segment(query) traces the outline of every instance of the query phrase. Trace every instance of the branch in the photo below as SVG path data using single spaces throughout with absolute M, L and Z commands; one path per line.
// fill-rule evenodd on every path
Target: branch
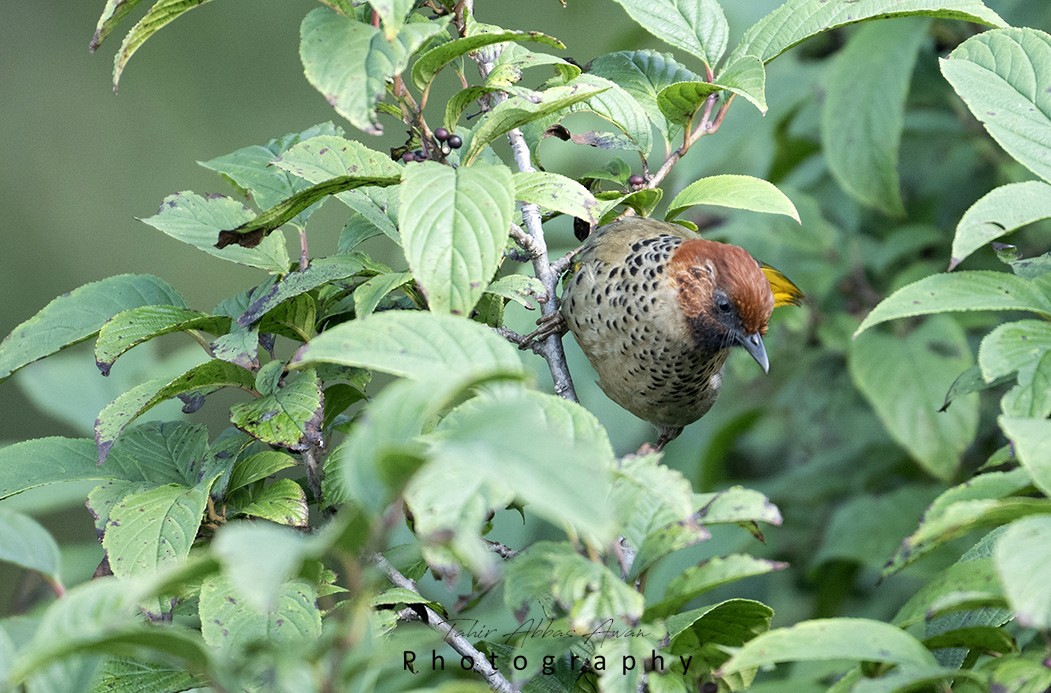
M 511 684 L 472 643 L 436 612 L 424 604 L 421 605 L 427 625 L 442 635 L 443 639 L 461 656 L 471 658 L 474 663 L 474 669 L 484 678 L 491 689 L 503 693 L 512 693 L 513 689 Z M 387 575 L 394 586 L 419 594 L 416 583 L 399 572 L 382 554 L 375 554 L 374 561 Z M 419 616 L 415 610 L 406 610 L 409 612 L 401 614 L 408 619 Z
M 517 346 L 521 348 L 527 348 L 538 354 L 543 354 L 544 346 L 537 342 L 531 341 L 525 336 L 505 327 L 495 327 L 493 329 L 496 333 Z
M 522 206 L 523 223 L 531 247 L 529 251 L 533 257 L 532 263 L 535 276 L 543 285 L 550 300 L 541 304 L 542 318 L 558 314 L 557 286 L 560 274 L 554 270 L 549 258 L 539 207 L 535 204 L 527 203 Z M 566 360 L 560 335 L 551 335 L 533 348 L 547 363 L 552 376 L 555 394 L 574 402 L 578 400 Z M 520 172 L 534 172 L 527 143 L 520 129 L 516 128 L 507 133 L 516 166 Z M 483 57 L 487 53 L 478 53 L 474 58 L 484 79 L 493 69 L 493 58 Z M 493 95 L 494 102 L 498 103 L 507 99 L 507 93 L 499 92 Z

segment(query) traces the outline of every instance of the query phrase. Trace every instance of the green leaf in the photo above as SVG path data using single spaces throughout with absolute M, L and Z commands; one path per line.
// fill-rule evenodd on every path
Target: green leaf
M 988 383 L 984 380 L 979 364 L 974 364 L 961 373 L 952 384 L 946 394 L 944 403 L 939 411 L 946 411 L 954 400 L 964 395 L 976 392 L 981 392 L 1004 384 L 1012 379 L 1007 377 L 1000 378 Z
M 282 526 L 266 523 L 236 521 L 222 527 L 212 544 L 212 550 L 223 565 L 223 573 L 231 586 L 252 608 L 261 613 L 272 611 L 277 605 L 285 584 L 299 573 L 304 560 L 315 555 L 315 547 L 303 534 Z
M 1017 458 L 1029 474 L 1035 486 L 1046 495 L 1051 495 L 1051 421 L 1043 419 L 1000 416 L 999 422 L 1005 433 L 1014 445 Z
M 592 193 L 579 183 L 560 174 L 538 171 L 515 173 L 513 177 L 515 198 L 524 202 L 536 204 L 540 207 L 583 219 L 592 224 L 597 223 L 596 213 L 598 206 L 598 202 Z
M 887 693 L 901 691 L 934 690 L 941 688 L 963 691 L 965 682 L 971 682 L 982 687 L 988 682 L 987 676 L 965 669 L 954 667 L 924 666 L 909 665 L 893 669 L 879 678 L 862 678 L 850 689 L 851 693 Z M 925 641 L 925 646 L 930 643 Z M 1003 631 L 998 631 L 1004 635 Z
M 284 452 L 269 450 L 248 457 L 235 463 L 227 487 L 227 491 L 233 491 L 244 487 L 273 475 L 280 471 L 294 466 L 298 463 L 294 458 Z
M 616 0 L 636 22 L 657 38 L 702 60 L 709 68 L 713 69 L 725 50 L 728 42 L 728 25 L 721 6 L 717 0 Z
M 978 363 L 982 370 L 982 375 L 987 382 L 1012 374 L 1037 362 L 1051 349 L 1051 323 L 1039 320 L 1021 320 L 1000 325 L 983 339 L 979 351 Z
M 386 311 L 366 318 L 341 324 L 314 338 L 292 361 L 296 368 L 315 363 L 332 363 L 367 368 L 414 379 L 437 377 L 458 378 L 469 374 L 486 375 L 501 373 L 516 375 L 524 372 L 517 348 L 488 329 L 463 317 L 439 315 L 420 311 Z
M 19 325 L 0 344 L 0 382 L 26 365 L 88 338 L 97 333 L 106 322 L 121 311 L 146 305 L 168 305 L 185 306 L 184 300 L 167 282 L 151 275 L 123 274 L 84 285 L 53 300 L 35 315 Z
M 181 394 L 212 388 L 231 386 L 250 391 L 254 388 L 254 376 L 252 372 L 238 366 L 216 359 L 191 369 L 172 381 L 162 378 L 149 381 L 130 390 L 117 398 L 101 411 L 96 422 L 95 430 L 100 462 L 104 462 L 114 442 L 128 424 L 143 413 L 161 402 Z
M 761 522 L 775 526 L 782 525 L 782 517 L 779 509 L 764 495 L 757 491 L 738 486 L 734 486 L 715 493 L 694 494 L 694 506 L 698 508 L 696 515 L 698 520 L 707 525 L 732 523 Z
M 716 77 L 716 83 L 726 90 L 741 96 L 753 104 L 764 116 L 768 109 L 765 96 L 766 71 L 763 62 L 754 56 L 746 55 L 737 58 L 726 66 Z
M 115 478 L 114 470 L 98 466 L 97 448 L 91 439 L 75 439 L 56 437 L 50 437 L 25 441 L 0 447 L 0 500 L 33 488 L 61 482 L 87 480 L 105 480 Z
M 96 30 L 89 44 L 89 51 L 94 52 L 108 36 L 119 22 L 132 10 L 141 0 L 106 0 L 105 6 L 97 24 Z
M 209 254 L 235 263 L 263 269 L 276 274 L 287 273 L 290 261 L 282 234 L 272 234 L 264 239 L 255 247 L 239 247 L 220 249 L 216 247 L 216 241 L 221 231 L 237 228 L 255 218 L 255 214 L 247 207 L 234 199 L 224 196 L 203 197 L 191 192 L 181 192 L 166 197 L 158 213 L 141 221 L 177 239 L 187 243 Z
M 570 625 L 578 632 L 591 632 L 610 619 L 621 622 L 636 623 L 642 614 L 643 596 L 626 584 L 602 563 L 594 562 L 579 554 L 567 543 L 540 541 L 508 563 L 505 584 L 505 604 L 515 612 L 541 595 L 548 595 L 569 613 Z
M 23 568 L 41 573 L 53 581 L 59 581 L 60 559 L 58 546 L 49 532 L 35 520 L 29 516 L 0 507 L 0 561 L 14 564 Z
M 198 163 L 206 168 L 216 171 L 228 178 L 239 188 L 250 194 L 258 207 L 266 209 L 274 206 L 308 187 L 305 182 L 274 165 L 282 154 L 299 143 L 320 136 L 337 136 L 342 134 L 342 130 L 331 123 L 323 123 L 299 133 L 290 133 L 278 139 L 271 140 L 265 145 L 253 145 L 210 160 Z M 318 207 L 312 207 L 295 216 L 294 222 L 300 225 L 305 224 L 309 215 Z
M 483 570 L 489 557 L 478 536 L 469 536 L 461 520 L 464 516 L 483 521 L 487 510 L 503 507 L 515 496 L 526 505 L 526 511 L 602 543 L 611 540 L 615 532 L 614 513 L 607 501 L 614 459 L 609 440 L 596 418 L 579 405 L 560 398 L 509 385 L 477 396 L 447 415 L 428 438 L 430 462 L 412 477 L 405 492 L 406 503 L 413 511 L 416 531 L 424 536 L 453 533 L 454 550 Z M 502 499 L 503 505 L 485 508 L 484 500 Z M 577 489 L 588 487 L 591 492 L 582 496 Z
M 405 285 L 413 282 L 413 275 L 409 272 L 391 272 L 377 275 L 364 282 L 356 288 L 353 295 L 354 303 L 354 313 L 356 318 L 365 318 L 372 314 L 387 295 Z
M 652 126 L 649 118 L 642 106 L 626 91 L 613 81 L 587 73 L 575 79 L 573 84 L 602 90 L 586 100 L 567 105 L 566 113 L 586 111 L 593 113 L 614 125 L 627 136 L 628 142 L 617 142 L 609 145 L 595 144 L 612 148 L 623 148 L 634 149 L 643 155 L 648 155 L 652 147 Z
M 263 212 L 251 220 L 231 229 L 222 230 L 218 233 L 216 247 L 221 249 L 233 244 L 253 248 L 260 244 L 261 240 L 278 228 L 291 221 L 308 208 L 327 197 L 358 188 L 364 187 L 397 185 L 399 181 L 399 177 L 355 176 L 344 176 L 317 184 L 302 190 L 271 208 Z
M 831 618 L 805 621 L 789 628 L 779 628 L 760 635 L 747 643 L 730 658 L 720 671 L 723 676 L 786 661 L 814 661 L 847 660 L 880 662 L 902 666 L 933 666 L 937 664 L 933 655 L 914 637 L 894 626 L 874 620 L 855 618 Z
M 466 149 L 461 159 L 464 164 L 469 164 L 479 156 L 486 146 L 500 136 L 515 128 L 548 115 L 556 113 L 577 103 L 585 101 L 609 88 L 608 84 L 602 86 L 577 80 L 573 84 L 546 89 L 533 100 L 514 95 L 497 105 L 483 117 L 472 133 Z
M 104 663 L 96 681 L 97 689 L 109 693 L 171 693 L 169 691 L 190 690 L 204 686 L 204 682 L 176 666 L 132 660 L 110 659 Z
M 658 105 L 658 94 L 666 87 L 678 82 L 702 82 L 700 77 L 675 60 L 672 55 L 649 50 L 615 52 L 598 57 L 592 63 L 590 73 L 616 83 L 639 103 L 650 120 L 658 129 L 668 144 L 677 134 L 680 128 L 676 123 L 671 123 L 665 118 Z
M 108 375 L 113 364 L 117 358 L 136 346 L 163 334 L 192 330 L 200 330 L 218 335 L 229 329 L 229 317 L 215 316 L 177 306 L 165 305 L 148 305 L 121 311 L 101 327 L 95 346 L 95 361 L 103 375 Z
M 1016 160 L 1045 180 L 1051 182 L 1051 95 L 1045 90 L 1051 77 L 1051 36 L 1039 30 L 1027 28 L 1012 28 L 987 32 L 970 38 L 954 50 L 948 58 L 940 61 L 942 73 L 993 138 Z
M 832 59 L 824 81 L 825 97 L 822 107 L 822 143 L 830 170 L 839 185 L 859 202 L 894 217 L 904 216 L 897 165 L 904 118 L 905 101 L 908 94 L 913 68 L 930 22 L 912 19 L 868 24 L 853 35 L 845 47 Z
M 370 177 L 400 177 L 402 169 L 390 159 L 389 155 L 371 149 L 358 142 L 331 136 L 318 136 L 295 145 L 274 161 L 274 165 L 308 181 L 317 184 L 345 176 Z M 388 196 L 384 188 L 367 187 L 362 189 L 344 191 L 336 194 L 336 198 L 359 213 L 363 219 L 398 243 L 399 235 L 392 218 L 396 195 Z
M 335 110 L 357 128 L 371 135 L 381 134 L 383 130 L 377 119 L 376 105 L 385 93 L 387 80 L 395 74 L 395 51 L 377 28 L 326 8 L 316 8 L 306 15 L 300 27 L 300 56 L 307 79 L 326 99 Z
M 508 167 L 483 164 L 453 168 L 430 162 L 406 167 L 401 189 L 401 228 L 404 250 L 410 267 L 433 312 L 469 315 L 500 263 L 514 209 L 514 184 Z
M 859 0 L 847 3 L 827 3 L 820 0 L 788 0 L 748 29 L 728 59 L 728 63 L 743 55 L 755 55 L 767 64 L 783 52 L 809 38 L 830 29 L 866 20 L 915 15 L 961 20 L 997 27 L 1007 25 L 1004 20 L 978 0 Z
M 265 644 L 277 648 L 298 648 L 308 645 L 321 635 L 321 615 L 316 605 L 317 595 L 315 587 L 302 580 L 295 580 L 284 584 L 279 591 L 275 606 L 271 611 L 259 612 L 240 605 L 241 593 L 224 577 L 211 577 L 202 584 L 199 606 L 201 633 L 207 645 L 220 651 L 242 652 L 257 644 Z
M 400 177 L 402 170 L 388 155 L 365 146 L 359 142 L 332 135 L 318 135 L 295 144 L 273 161 L 273 165 L 315 184 L 342 177 L 374 177 L 383 178 Z M 354 195 L 351 193 L 342 193 L 337 196 L 341 199 Z
M 1004 185 L 994 189 L 976 202 L 965 212 L 956 228 L 949 270 L 953 269 L 972 253 L 983 245 L 1034 222 L 1051 217 L 1051 185 L 1040 181 L 1027 181 Z
M 382 23 L 387 40 L 393 40 L 405 23 L 406 17 L 413 8 L 415 4 L 414 0 L 371 0 L 370 5 L 379 16 Z
M 978 558 L 953 564 L 930 580 L 903 605 L 893 620 L 894 625 L 905 628 L 949 612 L 980 607 L 1000 607 L 1005 603 L 1003 594 L 993 561 L 989 558 Z
M 670 653 L 694 656 L 710 670 L 716 669 L 728 659 L 734 648 L 738 648 L 769 629 L 774 612 L 771 608 L 759 602 L 745 599 L 731 599 L 712 606 L 707 606 L 673 615 L 666 620 Z
M 322 389 L 315 370 L 308 368 L 288 376 L 286 383 L 271 394 L 263 396 L 246 403 L 238 403 L 231 407 L 231 421 L 236 427 L 264 443 L 293 450 L 300 451 L 321 443 Z
M 431 379 L 422 374 L 414 381 L 395 382 L 384 389 L 369 405 L 355 424 L 346 442 L 330 454 L 326 460 L 323 493 L 329 503 L 348 498 L 375 515 L 380 513 L 402 489 L 409 476 L 424 462 L 424 447 L 417 437 L 426 429 L 432 428 L 440 413 L 446 410 L 468 390 L 490 376 L 484 373 L 476 375 L 439 374 Z
M 144 42 L 165 26 L 186 12 L 209 1 L 210 0 L 158 0 L 142 18 L 132 28 L 126 36 L 116 56 L 113 74 L 113 81 L 114 91 L 117 90 L 121 75 L 127 63 L 133 55 Z
M 657 454 L 625 458 L 615 473 L 609 503 L 616 509 L 624 538 L 639 551 L 631 568 L 632 574 L 637 574 L 665 553 L 706 539 L 711 535 L 696 524 L 693 517 L 694 509 L 691 484 L 680 472 L 661 464 Z M 683 531 L 676 534 L 672 547 L 663 540 L 662 530 L 673 524 L 683 526 Z
M 208 440 L 208 429 L 202 425 L 174 421 L 170 422 L 152 422 L 137 426 L 126 432 L 119 442 L 112 450 L 106 465 L 120 479 L 136 482 L 141 481 L 156 485 L 174 483 L 192 486 L 202 479 L 211 461 Z
M 1051 626 L 1051 583 L 1046 578 L 1046 568 L 1051 557 L 1051 516 L 1027 517 L 1013 522 L 999 538 L 994 548 L 993 559 L 1008 602 L 1020 625 L 1027 628 L 1045 629 Z
M 305 270 L 291 272 L 259 297 L 254 299 L 237 319 L 239 326 L 246 327 L 257 322 L 267 313 L 286 301 L 326 284 L 351 277 L 365 270 L 370 263 L 367 257 L 355 252 L 313 260 Z
M 200 526 L 208 497 L 207 485 L 192 487 L 170 484 L 125 496 L 111 508 L 102 542 L 114 575 L 121 578 L 153 573 L 165 565 L 185 560 Z
M 414 84 L 421 90 L 426 88 L 442 68 L 457 58 L 480 48 L 498 43 L 531 41 L 543 43 L 561 50 L 565 50 L 565 45 L 553 37 L 534 31 L 515 31 L 501 30 L 488 33 L 480 33 L 456 39 L 435 47 L 422 55 L 413 66 L 412 77 Z
M 789 198 L 772 184 L 764 180 L 748 176 L 727 174 L 707 177 L 696 181 L 682 190 L 670 203 L 666 219 L 673 219 L 689 207 L 702 204 L 788 216 L 799 222 L 799 215 Z
M 690 126 L 698 111 L 703 107 L 710 96 L 723 90 L 722 86 L 713 82 L 699 81 L 677 82 L 664 87 L 657 95 L 657 103 L 660 111 L 669 123 L 679 128 L 685 128 Z
M 881 333 L 869 333 L 851 344 L 848 363 L 853 381 L 873 407 L 887 431 L 929 474 L 945 480 L 950 479 L 958 468 L 962 454 L 976 436 L 978 421 L 978 400 L 974 394 L 957 399 L 951 409 L 940 411 L 945 390 L 958 373 L 973 361 L 966 335 L 954 319 L 938 316 L 928 320 L 904 337 Z
M 780 562 L 756 558 L 743 554 L 731 554 L 712 558 L 699 565 L 690 567 L 670 581 L 666 589 L 664 599 L 646 606 L 646 619 L 666 617 L 680 610 L 682 606 L 696 597 L 722 585 L 749 577 L 765 574 L 787 568 L 788 564 Z
M 447 28 L 452 19 L 451 15 L 436 18 L 424 19 L 416 14 L 417 21 L 407 23 L 401 27 L 391 41 L 391 46 L 395 56 L 393 70 L 395 74 L 401 74 L 418 51 L 434 39 L 440 42 L 436 37 L 446 38 Z
M 1029 280 L 1003 272 L 983 271 L 963 271 L 949 274 L 932 275 L 897 290 L 873 309 L 854 333 L 855 338 L 872 326 L 895 319 L 955 311 L 1000 310 L 1016 310 L 1033 312 L 1051 319 L 1051 299 Z
M 1031 515 L 1051 514 L 1051 503 L 1044 499 L 1009 497 L 1007 498 L 958 500 L 939 508 L 938 512 L 928 511 L 918 529 L 903 542 L 902 546 L 884 570 L 885 574 L 896 572 L 948 541 L 975 530 L 1005 524 L 1019 518 Z
M 488 286 L 485 293 L 495 295 L 509 300 L 513 300 L 531 311 L 534 307 L 529 300 L 530 297 L 542 300 L 546 297 L 547 293 L 542 283 L 535 277 L 517 274 L 510 274 L 497 279 Z
M 635 210 L 641 216 L 646 217 L 650 215 L 661 199 L 663 194 L 661 188 L 645 188 L 626 194 L 622 194 L 616 191 L 609 191 L 596 194 L 596 198 L 600 200 L 600 226 L 610 222 L 620 215 L 616 210 L 618 206 L 623 205 Z
M 238 514 L 264 519 L 279 524 L 304 529 L 308 527 L 309 513 L 306 496 L 302 487 L 292 479 L 283 478 L 275 481 L 253 496 L 250 503 L 238 509 Z
M 135 603 L 139 596 L 138 591 L 115 578 L 102 578 L 87 582 L 68 591 L 64 598 L 52 602 L 44 612 L 31 640 L 20 650 L 8 673 L 8 682 L 17 683 L 35 671 L 51 664 L 59 658 L 72 652 L 85 649 L 89 645 L 113 634 L 141 628 L 141 620 L 135 615 Z

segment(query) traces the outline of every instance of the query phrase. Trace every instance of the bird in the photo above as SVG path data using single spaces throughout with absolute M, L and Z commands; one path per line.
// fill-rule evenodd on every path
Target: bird
M 659 434 L 655 447 L 658 451 L 711 409 L 722 388 L 722 369 L 732 348 L 741 347 L 768 373 L 769 361 L 762 337 L 775 306 L 802 304 L 803 292 L 779 271 L 756 260 L 742 247 L 705 239 L 680 225 L 630 215 L 599 228 L 584 240 L 564 286 L 560 309 L 536 334 L 539 339 L 569 330 L 598 374 L 598 384 L 608 397 L 632 414 L 655 425 Z

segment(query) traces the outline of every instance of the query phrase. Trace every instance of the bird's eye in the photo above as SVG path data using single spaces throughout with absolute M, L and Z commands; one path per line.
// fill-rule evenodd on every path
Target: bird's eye
M 722 294 L 718 294 L 715 303 L 717 309 L 722 313 L 727 314 L 732 311 L 732 305 L 728 298 Z

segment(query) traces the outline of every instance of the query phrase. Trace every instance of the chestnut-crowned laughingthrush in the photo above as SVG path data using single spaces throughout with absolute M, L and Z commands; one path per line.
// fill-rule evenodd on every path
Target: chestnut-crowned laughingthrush
M 658 449 L 679 435 L 684 427 L 705 415 L 718 397 L 722 383 L 722 368 L 733 346 L 743 347 L 766 373 L 770 366 L 762 338 L 775 305 L 799 304 L 804 294 L 780 272 L 757 261 L 741 247 L 704 239 L 679 225 L 629 216 L 600 228 L 584 241 L 565 289 L 561 306 L 561 317 L 598 373 L 600 387 L 616 403 L 659 428 Z

